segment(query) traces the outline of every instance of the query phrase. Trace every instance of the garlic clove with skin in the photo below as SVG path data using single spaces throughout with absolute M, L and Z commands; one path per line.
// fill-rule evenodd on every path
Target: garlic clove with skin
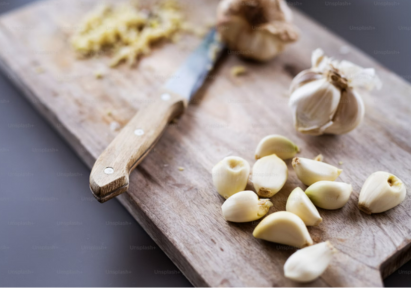
M 238 193 L 237 193 L 230 197 L 223 203 L 222 208 L 222 212 L 224 217 L 227 221 L 240 223 L 245 222 L 249 222 L 257 220 L 261 218 L 267 214 L 269 210 L 273 205 L 269 199 L 261 199 L 252 191 L 243 191 Z
M 222 39 L 233 53 L 249 58 L 260 61 L 266 61 L 271 59 L 284 50 L 287 44 L 294 42 L 299 39 L 298 32 L 296 27 L 291 23 L 292 19 L 292 13 L 284 0 L 221 0 L 218 6 L 217 13 L 217 28 Z
M 342 170 L 330 165 L 323 162 L 305 158 L 297 157 L 293 159 L 292 164 L 297 176 L 305 185 L 309 186 L 319 181 L 334 181 L 341 174 Z
M 305 193 L 315 206 L 325 209 L 329 210 L 333 210 L 341 208 L 347 203 L 349 199 L 352 192 L 352 185 L 346 183 L 330 181 L 320 181 L 313 184 L 306 189 Z
M 313 244 L 311 237 L 303 221 L 296 215 L 290 212 L 281 211 L 270 214 L 266 217 L 258 224 L 253 233 L 253 236 L 256 238 L 281 244 L 293 246 L 299 248 L 305 247 Z
M 255 155 L 255 159 L 260 159 L 260 158 L 274 154 L 283 160 L 293 158 L 299 151 L 299 147 L 295 144 L 289 139 L 283 136 L 279 135 L 270 135 L 263 138 L 259 143 L 256 150 Z
M 300 217 L 307 226 L 315 226 L 321 223 L 322 219 L 317 209 L 308 197 L 301 188 L 297 187 L 291 193 L 288 198 L 286 205 L 286 211 L 290 212 Z
M 299 282 L 310 282 L 316 279 L 323 274 L 329 265 L 334 255 L 338 251 L 331 245 L 332 244 L 328 241 L 320 243 L 310 246 L 297 251 L 289 257 L 284 266 L 285 277 L 292 280 Z
M 287 179 L 288 175 L 288 171 L 287 166 L 284 161 L 277 156 L 273 154 L 274 155 L 266 156 L 256 161 L 252 169 L 252 181 L 255 189 L 258 195 L 262 197 L 269 198 L 271 197 L 281 190 L 285 183 Z
M 368 177 L 361 190 L 359 197 L 359 209 L 368 214 L 384 212 L 400 204 L 406 198 L 406 188 L 403 182 L 397 177 L 391 173 L 379 171 L 374 173 Z
M 231 156 L 225 158 L 213 167 L 212 172 L 212 177 L 214 185 L 217 189 L 218 193 L 226 199 L 234 194 L 245 190 L 250 172 L 250 166 L 247 161 L 240 157 Z

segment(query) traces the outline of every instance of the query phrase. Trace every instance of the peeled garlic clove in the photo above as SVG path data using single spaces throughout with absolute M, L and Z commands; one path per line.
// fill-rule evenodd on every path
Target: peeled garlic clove
M 318 155 L 313 159 L 316 161 L 324 162 L 323 161 L 323 156 L 324 155 L 320 154 Z
M 401 180 L 392 174 L 380 171 L 374 173 L 367 179 L 362 188 L 359 197 L 359 209 L 368 214 L 384 212 L 400 204 L 405 199 L 406 193 L 406 188 Z
M 270 155 L 257 160 L 253 167 L 252 172 L 252 180 L 254 187 L 256 191 L 259 196 L 267 198 L 271 197 L 281 190 L 285 183 L 287 179 L 288 175 L 288 170 L 285 162 L 275 155 Z
M 242 222 L 249 222 L 257 220 L 261 218 L 267 214 L 269 210 L 273 205 L 269 199 L 261 199 L 252 191 L 244 191 L 237 193 L 227 199 L 222 206 L 222 211 L 224 218 L 228 221 L 241 223 Z
M 299 147 L 289 139 L 283 136 L 277 135 L 270 135 L 263 138 L 259 143 L 256 150 L 255 155 L 255 159 L 260 159 L 260 158 L 274 154 L 280 158 L 286 160 L 284 159 L 289 159 L 294 157 L 299 151 Z
M 312 246 L 301 249 L 296 252 L 288 258 L 284 266 L 285 277 L 298 282 L 308 282 L 312 281 L 316 279 L 322 275 L 329 265 L 336 250 L 329 241 L 326 241 Z
M 281 244 L 293 246 L 299 248 L 305 247 L 314 244 L 307 229 L 303 221 L 299 217 L 292 213 L 284 211 L 279 211 L 281 212 L 276 212 L 267 216 L 258 224 L 253 233 L 253 236 L 256 238 Z
M 338 209 L 344 206 L 348 201 L 352 192 L 352 185 L 340 182 L 326 181 L 319 181 L 307 188 L 305 192 L 314 205 L 321 208 L 331 210 Z
M 327 127 L 332 124 L 332 120 L 340 102 L 341 91 L 327 80 L 325 77 L 308 83 L 295 90 L 291 95 L 289 105 L 294 113 L 294 123 L 296 128 L 299 132 L 314 135 L 321 135 Z
M 220 195 L 227 199 L 229 197 L 234 194 L 244 190 L 247 184 L 248 179 L 250 171 L 250 167 L 247 161 L 242 158 L 234 156 L 230 156 L 225 158 L 212 168 L 212 174 L 213 182 L 217 190 Z
M 286 205 L 286 211 L 290 212 L 300 217 L 307 226 L 315 226 L 321 223 L 322 219 L 317 209 L 308 197 L 301 188 L 297 187 L 291 193 L 288 198 Z
M 341 174 L 342 170 L 335 167 L 331 165 L 318 161 L 305 158 L 299 158 L 297 157 L 293 159 L 292 164 L 297 176 L 305 185 L 309 186 L 319 181 L 334 181 Z
M 341 97 L 340 103 L 336 112 L 333 118 L 333 124 L 325 129 L 324 133 L 336 134 L 338 135 L 347 133 L 351 131 L 357 127 L 362 121 L 364 117 L 365 111 L 364 105 L 363 101 L 361 97 L 357 92 L 352 89 L 348 89 L 342 92 Z

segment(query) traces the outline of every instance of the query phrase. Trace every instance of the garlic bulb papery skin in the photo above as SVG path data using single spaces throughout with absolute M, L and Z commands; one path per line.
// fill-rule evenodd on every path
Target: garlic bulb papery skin
M 302 133 L 314 135 L 331 134 L 344 134 L 349 132 L 356 128 L 361 122 L 364 116 L 365 111 L 363 101 L 358 91 L 361 88 L 369 90 L 381 88 L 381 83 L 379 79 L 376 75 L 374 69 L 365 69 L 347 61 L 337 61 L 327 57 L 321 49 L 318 49 L 313 52 L 312 59 L 312 68 L 304 71 L 297 75 L 292 82 L 290 89 L 291 95 L 289 103 L 293 113 L 295 126 L 298 131 Z
M 223 216 L 227 221 L 240 223 L 245 222 L 249 222 L 257 220 L 261 218 L 267 214 L 269 210 L 273 205 L 269 199 L 261 199 L 252 191 L 243 191 L 238 193 L 237 193 L 230 197 L 224 202 L 222 206 L 222 210 Z
M 266 61 L 271 59 L 284 50 L 287 45 L 298 40 L 299 36 L 298 30 L 292 23 L 292 13 L 284 0 L 222 0 L 219 4 L 217 12 L 217 28 L 223 42 L 228 46 L 231 53 L 240 55 L 244 57 L 260 61 Z
M 248 162 L 240 157 L 234 156 L 230 156 L 225 158 L 213 167 L 212 172 L 212 177 L 214 185 L 221 196 L 227 199 L 234 194 L 244 190 L 246 188 L 250 171 L 250 166 Z
M 338 177 L 342 172 L 342 170 L 330 165 L 323 162 L 305 158 L 297 157 L 293 159 L 292 164 L 297 176 L 305 185 L 309 186 L 319 181 L 333 181 L 338 178 Z
M 316 279 L 322 275 L 329 265 L 334 255 L 338 251 L 331 245 L 332 244 L 328 241 L 320 243 L 310 246 L 297 251 L 289 257 L 284 266 L 285 277 L 292 280 L 299 282 L 310 282 Z
M 273 154 L 274 155 L 267 156 L 257 160 L 252 169 L 252 181 L 255 189 L 258 195 L 265 198 L 269 198 L 273 196 L 282 189 L 288 177 L 288 171 L 287 166 L 283 160 Z
M 286 205 L 286 211 L 293 213 L 300 217 L 307 226 L 315 226 L 321 223 L 322 219 L 316 207 L 315 206 L 301 188 L 297 187 L 291 193 L 288 198 Z
M 328 181 L 320 181 L 315 183 L 306 189 L 305 193 L 315 206 L 325 209 L 329 210 L 333 210 L 341 208 L 347 203 L 349 199 L 353 189 L 351 184 L 344 183 L 340 182 Z
M 281 244 L 293 246 L 298 248 L 302 248 L 313 244 L 311 237 L 303 221 L 296 215 L 290 212 L 281 211 L 270 214 L 266 217 L 258 224 L 253 233 L 253 236 L 256 238 Z
M 270 135 L 263 138 L 259 143 L 256 150 L 255 155 L 255 159 L 260 159 L 260 158 L 274 154 L 280 158 L 284 160 L 292 158 L 299 152 L 299 147 L 293 142 L 289 139 L 283 136 L 279 135 Z
M 380 171 L 374 173 L 367 178 L 361 190 L 359 197 L 359 209 L 368 214 L 384 212 L 400 204 L 406 198 L 406 188 L 403 182 L 399 178 L 392 174 L 387 172 Z

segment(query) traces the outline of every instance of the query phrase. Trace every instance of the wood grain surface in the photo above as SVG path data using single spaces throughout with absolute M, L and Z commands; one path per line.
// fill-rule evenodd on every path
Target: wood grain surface
M 384 84 L 383 90 L 371 94 L 363 93 L 367 115 L 361 126 L 348 135 L 315 137 L 298 134 L 293 127 L 288 101 L 287 89 L 294 75 L 310 66 L 310 55 L 315 48 L 320 47 L 333 57 L 341 58 L 338 52 L 341 46 L 348 44 L 296 11 L 295 21 L 302 31 L 301 40 L 276 59 L 264 65 L 243 61 L 235 56 L 235 51 L 229 51 L 177 124 L 170 125 L 155 148 L 130 176 L 130 190 L 117 198 L 190 280 L 195 286 L 299 286 L 283 276 L 283 264 L 296 249 L 255 239 L 251 235 L 256 223 L 234 224 L 225 222 L 221 215 L 222 199 L 212 186 L 211 173 L 212 166 L 227 155 L 239 155 L 253 164 L 254 151 L 261 137 L 274 133 L 284 135 L 295 141 L 301 148 L 300 156 L 310 158 L 322 153 L 326 162 L 338 166 L 341 160 L 344 171 L 338 180 L 351 183 L 354 189 L 350 200 L 342 209 L 335 211 L 319 210 L 324 220 L 318 227 L 308 228 L 315 243 L 328 240 L 340 251 L 322 277 L 307 286 L 382 286 L 382 279 L 410 259 L 411 227 L 410 215 L 411 201 L 410 196 L 399 206 L 385 213 L 370 216 L 359 211 L 357 207 L 359 191 L 366 178 L 375 171 L 384 170 L 395 174 L 410 188 L 411 162 L 411 132 L 410 121 L 411 109 L 411 86 L 354 48 L 344 58 L 365 67 L 375 67 Z M 56 0 L 34 4 L 0 18 L 0 66 L 49 122 L 63 135 L 90 168 L 96 159 L 118 132 L 110 130 L 110 123 L 116 121 L 124 126 L 143 105 L 158 95 L 160 87 L 201 39 L 189 36 L 183 38 L 180 44 L 160 44 L 150 56 L 142 59 L 136 67 L 130 68 L 125 65 L 108 71 L 103 79 L 96 79 L 94 73 L 109 61 L 105 56 L 79 61 L 70 49 L 68 39 L 84 13 L 97 4 L 97 0 Z M 195 23 L 205 23 L 214 17 L 217 1 L 188 1 L 182 1 L 190 20 Z M 270 212 L 284 210 L 287 196 L 297 186 L 305 188 L 295 175 L 288 160 L 289 178 L 283 190 L 272 198 L 274 204 Z M 230 68 L 239 64 L 247 66 L 248 74 L 240 79 L 230 76 Z

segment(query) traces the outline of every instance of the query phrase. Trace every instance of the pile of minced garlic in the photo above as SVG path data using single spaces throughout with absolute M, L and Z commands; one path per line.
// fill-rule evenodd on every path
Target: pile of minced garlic
M 185 22 L 181 11 L 174 1 L 166 1 L 153 7 L 151 10 L 140 8 L 137 4 L 125 3 L 118 5 L 102 5 L 97 7 L 87 15 L 80 25 L 80 29 L 71 37 L 71 44 L 78 54 L 82 56 L 89 56 L 109 49 L 114 52 L 109 66 L 113 67 L 124 61 L 130 65 L 133 65 L 138 58 L 149 53 L 153 43 L 162 40 L 170 40 L 175 41 L 179 31 L 185 31 L 200 34 L 199 29 L 195 29 Z

